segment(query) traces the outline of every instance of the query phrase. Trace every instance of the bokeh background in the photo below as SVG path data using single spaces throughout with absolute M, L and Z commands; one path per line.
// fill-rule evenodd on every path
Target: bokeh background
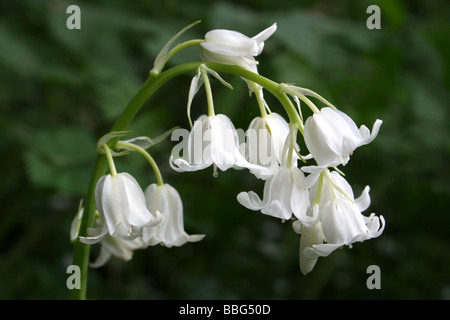
M 0 1 L 0 197 L 0 299 L 69 299 L 66 269 L 72 258 L 69 229 L 80 200 L 85 195 L 94 160 L 96 140 L 108 131 L 118 115 L 144 82 L 162 45 L 183 27 L 197 20 L 203 21 L 179 40 L 203 37 L 204 33 L 213 28 L 233 29 L 252 36 L 277 21 L 279 30 L 269 39 L 260 60 L 259 72 L 278 82 L 293 83 L 316 91 L 352 117 L 356 122 L 371 127 L 376 118 L 385 120 L 378 137 L 369 145 L 358 149 L 344 170 L 357 195 L 367 185 L 371 186 L 371 211 L 386 217 L 386 228 L 382 237 L 336 251 L 327 258 L 320 258 L 313 272 L 305 276 L 300 273 L 298 263 L 298 235 L 293 232 L 291 224 L 245 209 L 236 202 L 236 194 L 253 189 L 261 195 L 263 184 L 245 171 L 227 171 L 214 178 L 211 170 L 180 174 L 168 167 L 168 156 L 175 143 L 168 139 L 150 150 L 162 168 L 166 182 L 177 188 L 183 198 L 186 231 L 207 234 L 203 241 L 178 248 L 153 247 L 135 252 L 134 258 L 127 263 L 113 258 L 105 267 L 89 270 L 88 299 L 450 299 L 449 208 L 450 187 L 449 70 L 449 4 L 445 1 L 362 0 L 358 1 L 282 1 L 262 0 L 216 1 L 182 0 L 160 1 L 143 0 L 127 1 L 46 1 L 24 0 L 19 1 Z M 155 137 L 174 126 L 189 127 L 185 112 L 191 73 L 170 81 L 148 101 L 131 127 L 135 134 Z M 246 128 L 258 109 L 242 80 L 224 76 L 234 87 L 233 92 L 213 82 L 216 111 L 227 114 L 238 128 Z M 139 155 L 131 155 L 116 161 L 118 169 L 132 173 L 144 187 L 155 181 L 151 169 Z M 81 30 L 66 29 L 67 8 L 72 3 L 81 7 Z M 381 30 L 368 30 L 366 9 L 373 3 L 381 8 Z M 381 270 L 381 290 L 369 290 L 366 286 L 368 265 L 378 265 Z M 191 48 L 171 59 L 169 66 L 198 59 L 198 48 Z M 202 91 L 193 102 L 193 119 L 207 110 Z M 284 114 L 280 105 L 267 95 L 272 110 Z M 98 246 L 92 246 L 92 260 L 98 252 Z

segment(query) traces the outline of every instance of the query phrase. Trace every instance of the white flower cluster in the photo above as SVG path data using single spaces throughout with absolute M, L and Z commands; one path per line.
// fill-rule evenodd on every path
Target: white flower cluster
M 91 244 L 99 242 L 103 245 L 100 254 L 90 266 L 95 267 L 103 266 L 109 259 L 113 255 L 126 261 L 132 258 L 133 250 L 142 249 L 159 244 L 169 247 L 177 247 L 189 242 L 196 242 L 202 240 L 205 235 L 189 235 L 184 230 L 182 201 L 178 192 L 169 184 L 158 185 L 151 184 L 143 191 L 134 177 L 124 171 L 115 175 L 107 175 L 102 177 L 96 187 L 96 204 L 99 214 L 96 223 L 101 226 L 88 229 L 89 237 L 79 237 L 82 243 Z M 75 221 L 79 222 L 82 216 L 82 212 Z M 72 230 L 76 234 L 76 227 Z
M 79 236 L 78 231 L 84 209 L 82 205 L 72 225 L 71 234 L 72 241 L 79 237 L 80 242 L 87 244 L 101 243 L 102 247 L 99 256 L 90 266 L 99 267 L 104 265 L 112 255 L 126 261 L 131 259 L 134 250 L 141 249 L 159 244 L 169 247 L 177 247 L 189 242 L 196 242 L 202 240 L 205 235 L 189 235 L 184 231 L 183 207 L 180 195 L 175 188 L 161 180 L 148 186 L 144 192 L 134 177 L 128 173 L 124 172 L 117 173 L 112 159 L 111 152 L 107 146 L 103 144 L 107 157 L 110 162 L 110 174 L 102 176 L 97 182 L 95 192 L 95 203 L 98 214 L 95 222 L 96 226 L 88 229 L 88 236 Z M 139 137 L 125 142 L 120 142 L 116 145 L 127 151 L 138 151 L 148 158 L 152 157 L 139 145 L 148 138 Z M 156 172 L 159 176 L 159 170 L 155 167 Z
M 262 53 L 265 41 L 278 29 L 276 23 L 252 38 L 235 31 L 225 30 L 211 30 L 200 44 L 202 48 L 201 56 L 204 62 L 192 80 L 188 100 L 188 116 L 195 95 L 201 86 L 205 87 L 208 104 L 208 113 L 201 116 L 191 125 L 191 129 L 181 142 L 182 156 L 173 151 L 169 161 L 172 168 L 179 172 L 200 170 L 213 166 L 214 170 L 247 169 L 265 183 L 262 200 L 254 191 L 240 192 L 237 196 L 238 202 L 247 208 L 285 221 L 293 219 L 293 230 L 300 234 L 300 269 L 305 274 L 311 271 L 319 256 L 327 256 L 336 249 L 379 236 L 384 231 L 384 219 L 373 214 L 366 216 L 362 214 L 370 205 L 369 186 L 365 188 L 360 197 L 355 198 L 352 188 L 336 167 L 347 164 L 354 150 L 371 142 L 377 136 L 382 120 L 376 120 L 371 131 L 365 126 L 358 127 L 350 117 L 310 90 L 280 83 L 276 88 L 279 96 L 285 97 L 283 105 L 289 103 L 292 108 L 288 112 L 289 122 L 278 113 L 271 112 L 263 96 L 264 82 L 255 80 L 259 76 L 255 57 Z M 169 184 L 163 183 L 154 161 L 144 149 L 145 139 L 136 138 L 132 141 L 115 143 L 116 151 L 109 150 L 107 138 L 98 143 L 108 158 L 111 173 L 100 178 L 95 188 L 95 204 L 98 211 L 97 222 L 80 241 L 87 244 L 102 242 L 101 254 L 92 266 L 101 266 L 113 255 L 128 261 L 135 249 L 161 244 L 170 247 L 201 240 L 205 235 L 189 235 L 184 231 L 182 202 L 179 193 Z M 226 115 L 215 113 L 209 76 L 213 76 L 225 85 L 230 87 L 213 68 L 214 64 L 238 67 L 254 77 L 244 78 L 250 91 L 257 99 L 261 115 L 252 120 L 246 132 L 240 135 L 230 119 Z M 116 172 L 112 159 L 118 148 L 125 152 L 138 151 L 146 157 L 159 177 L 158 183 L 152 184 L 143 191 L 136 180 L 129 174 Z M 300 99 L 312 110 L 313 114 L 303 122 Z M 301 156 L 297 140 L 300 131 L 309 154 Z M 305 96 L 312 96 L 326 103 L 326 107 L 319 109 Z M 82 207 L 73 227 L 72 238 L 77 238 L 77 227 L 82 215 Z M 297 165 L 313 159 L 316 165 Z M 172 52 L 165 48 L 162 62 Z M 298 110 L 294 106 L 290 98 L 296 102 Z
M 193 171 L 203 169 L 212 165 L 224 171 L 230 168 L 248 169 L 257 177 L 265 180 L 263 199 L 252 191 L 238 193 L 237 200 L 246 208 L 284 220 L 294 219 L 293 226 L 294 231 L 300 234 L 300 269 L 305 274 L 312 270 L 318 257 L 328 255 L 337 248 L 377 237 L 384 231 L 384 219 L 373 214 L 365 216 L 361 213 L 370 205 L 369 186 L 365 188 L 361 196 L 355 199 L 352 188 L 342 175 L 340 170 L 331 170 L 340 165 L 346 165 L 355 149 L 371 142 L 377 136 L 382 120 L 376 120 L 371 131 L 365 126 L 358 127 L 350 117 L 332 106 L 319 109 L 304 95 L 311 95 L 322 98 L 311 91 L 290 85 L 279 86 L 284 93 L 294 98 L 299 105 L 299 98 L 307 102 L 314 113 L 303 122 L 297 123 L 291 119 L 289 123 L 280 115 L 269 111 L 262 95 L 262 87 L 246 79 L 251 91 L 255 92 L 261 106 L 261 116 L 254 119 L 245 134 L 245 143 L 240 143 L 237 131 L 231 121 L 226 115 L 214 113 L 213 107 L 209 104 L 209 114 L 201 116 L 195 121 L 189 134 L 183 142 L 184 150 L 182 158 L 171 153 L 170 164 L 177 171 Z M 204 61 L 238 66 L 258 74 L 255 57 L 263 51 L 264 43 L 276 30 L 276 23 L 253 38 L 247 37 L 239 32 L 227 30 L 215 30 L 208 32 L 202 45 L 202 57 Z M 201 76 L 213 73 L 203 66 L 192 83 L 190 92 L 195 94 L 198 90 Z M 310 153 L 302 157 L 296 140 L 299 129 L 303 135 L 305 144 Z M 317 165 L 298 167 L 299 159 L 305 162 L 310 159 L 314 159 Z M 189 98 L 189 107 L 193 98 L 192 93 Z M 224 82 L 218 75 L 214 74 L 216 78 Z M 262 157 L 269 161 L 261 161 Z

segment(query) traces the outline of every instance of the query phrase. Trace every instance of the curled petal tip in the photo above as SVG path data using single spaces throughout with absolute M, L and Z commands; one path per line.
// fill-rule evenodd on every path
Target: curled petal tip
M 269 27 L 262 31 L 251 39 L 255 40 L 257 43 L 261 43 L 265 41 L 271 36 L 274 34 L 277 29 L 277 24 L 275 23 Z

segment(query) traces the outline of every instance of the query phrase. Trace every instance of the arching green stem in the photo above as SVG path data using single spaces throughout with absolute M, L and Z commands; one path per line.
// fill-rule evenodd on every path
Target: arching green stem
M 161 173 L 156 163 L 151 155 L 144 149 L 132 143 L 124 142 L 121 141 L 116 144 L 117 147 L 124 147 L 129 150 L 134 150 L 141 154 L 149 163 L 151 166 L 155 174 L 157 181 L 158 186 L 162 186 L 164 183 Z

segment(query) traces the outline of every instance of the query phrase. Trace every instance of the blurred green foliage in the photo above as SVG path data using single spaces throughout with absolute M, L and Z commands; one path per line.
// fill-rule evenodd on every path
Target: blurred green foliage
M 148 0 L 124 1 L 0 1 L 0 163 L 2 169 L 0 227 L 0 299 L 64 299 L 69 297 L 66 269 L 71 263 L 72 249 L 69 238 L 69 228 L 81 198 L 85 195 L 94 161 L 96 140 L 110 129 L 114 120 L 144 82 L 161 46 L 184 26 L 199 19 L 203 21 L 181 39 L 200 38 L 212 28 L 234 29 L 251 36 L 275 22 L 279 30 L 270 38 L 260 58 L 260 73 L 279 82 L 291 82 L 316 91 L 352 117 L 359 124 L 372 125 L 376 118 L 385 120 L 379 135 L 373 143 L 357 150 L 344 170 L 357 195 L 367 184 L 371 186 L 371 210 L 385 217 L 387 225 L 382 237 L 335 252 L 327 258 L 320 258 L 312 273 L 303 277 L 298 268 L 298 237 L 292 230 L 291 225 L 243 208 L 236 201 L 237 192 L 251 190 L 261 193 L 263 184 L 246 172 L 228 170 L 214 179 L 211 170 L 179 174 L 169 168 L 167 158 L 175 143 L 168 140 L 152 148 L 152 153 L 160 165 L 166 181 L 180 191 L 185 209 L 185 222 L 187 233 L 206 233 L 205 240 L 178 248 L 153 247 L 135 252 L 134 259 L 126 263 L 113 258 L 104 268 L 89 270 L 88 299 L 450 299 L 449 210 L 450 183 L 449 70 L 449 5 L 444 1 L 363 0 L 359 1 L 271 1 L 267 0 L 213 1 Z M 191 75 L 184 75 L 170 82 L 148 101 L 131 128 L 136 135 L 156 136 L 177 125 L 188 128 L 185 108 Z M 254 99 L 249 99 L 245 83 L 239 79 L 226 78 L 236 89 L 231 91 L 218 85 L 213 87 L 217 112 L 228 114 L 238 128 L 246 128 L 258 111 Z M 132 173 L 144 187 L 155 181 L 151 170 L 140 156 L 131 155 L 117 161 L 118 169 Z M 67 8 L 72 3 L 81 7 L 81 30 L 66 29 Z M 381 9 L 381 30 L 368 30 L 366 7 L 376 3 Z M 366 268 L 373 264 L 381 267 L 381 290 L 368 290 Z M 198 60 L 198 48 L 190 48 L 171 60 L 169 65 Z M 193 102 L 192 118 L 206 111 L 204 98 L 200 93 Z M 268 96 L 273 111 L 284 113 L 280 106 Z M 93 245 L 92 254 L 98 254 L 98 247 Z

